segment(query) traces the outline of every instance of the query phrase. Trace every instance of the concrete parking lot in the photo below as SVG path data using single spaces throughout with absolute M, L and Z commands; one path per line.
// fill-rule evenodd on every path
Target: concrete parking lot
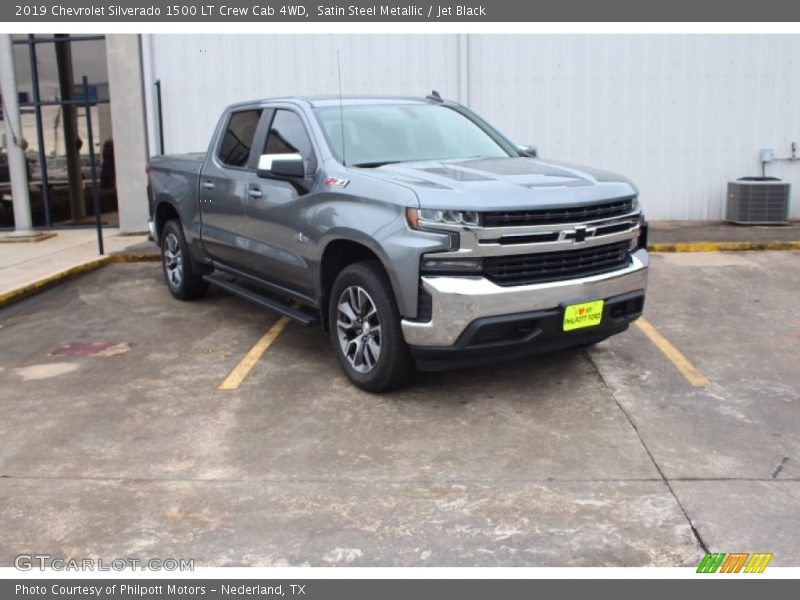
M 800 406 L 800 254 L 793 252 L 654 254 L 645 318 L 670 346 L 659 345 L 638 326 L 589 350 L 572 351 L 483 369 L 426 375 L 402 391 L 377 397 L 357 390 L 341 374 L 322 331 L 288 324 L 235 390 L 218 387 L 277 317 L 218 291 L 193 304 L 171 299 L 157 263 L 112 265 L 0 311 L 0 565 L 8 567 L 19 553 L 46 553 L 62 557 L 193 557 L 197 566 L 268 565 L 431 566 L 695 566 L 706 551 L 775 553 L 772 565 L 800 566 Z M 708 385 L 694 385 L 669 357 L 672 347 Z

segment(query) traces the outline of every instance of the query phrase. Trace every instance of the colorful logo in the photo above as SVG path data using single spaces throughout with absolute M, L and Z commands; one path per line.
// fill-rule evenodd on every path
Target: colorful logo
M 697 569 L 696 573 L 763 573 L 773 556 L 774 553 L 707 553 L 700 563 Z

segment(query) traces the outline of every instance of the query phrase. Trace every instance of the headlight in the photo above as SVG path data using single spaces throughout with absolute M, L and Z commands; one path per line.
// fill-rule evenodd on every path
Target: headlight
M 476 211 L 465 211 L 442 209 L 424 209 L 408 208 L 406 212 L 407 219 L 409 226 L 415 229 L 425 228 L 427 226 L 477 226 L 479 223 L 479 213 Z

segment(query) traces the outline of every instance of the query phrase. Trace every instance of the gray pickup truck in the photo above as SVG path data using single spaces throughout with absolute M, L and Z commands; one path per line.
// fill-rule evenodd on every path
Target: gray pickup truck
M 149 165 L 150 226 L 153 239 L 161 246 L 164 277 L 173 296 L 186 300 L 202 296 L 211 284 L 307 325 L 322 323 L 344 372 L 358 387 L 377 392 L 407 383 L 413 371 L 468 367 L 542 352 L 592 344 L 623 331 L 642 313 L 647 276 L 646 227 L 634 184 L 616 174 L 540 159 L 534 147 L 520 148 L 463 105 L 444 100 L 436 92 L 425 98 L 283 98 L 234 104 L 223 112 L 206 153 L 153 156 Z

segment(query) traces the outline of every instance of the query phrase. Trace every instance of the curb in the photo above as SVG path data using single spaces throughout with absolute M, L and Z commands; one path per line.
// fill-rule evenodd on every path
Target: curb
M 155 262 L 160 261 L 160 256 L 155 254 L 143 254 L 116 254 L 103 256 L 93 260 L 61 271 L 43 278 L 25 286 L 0 294 L 0 309 L 18 301 L 27 298 L 64 282 L 94 271 L 108 264 L 118 263 Z
M 800 250 L 800 241 L 769 241 L 767 242 L 694 242 L 672 243 L 656 243 L 648 245 L 647 251 L 657 253 L 684 252 L 709 252 L 732 251 L 793 251 Z
M 117 263 L 128 263 L 151 262 L 159 262 L 161 258 L 160 254 L 146 253 L 121 253 L 119 254 L 115 254 L 109 255 L 110 262 Z

